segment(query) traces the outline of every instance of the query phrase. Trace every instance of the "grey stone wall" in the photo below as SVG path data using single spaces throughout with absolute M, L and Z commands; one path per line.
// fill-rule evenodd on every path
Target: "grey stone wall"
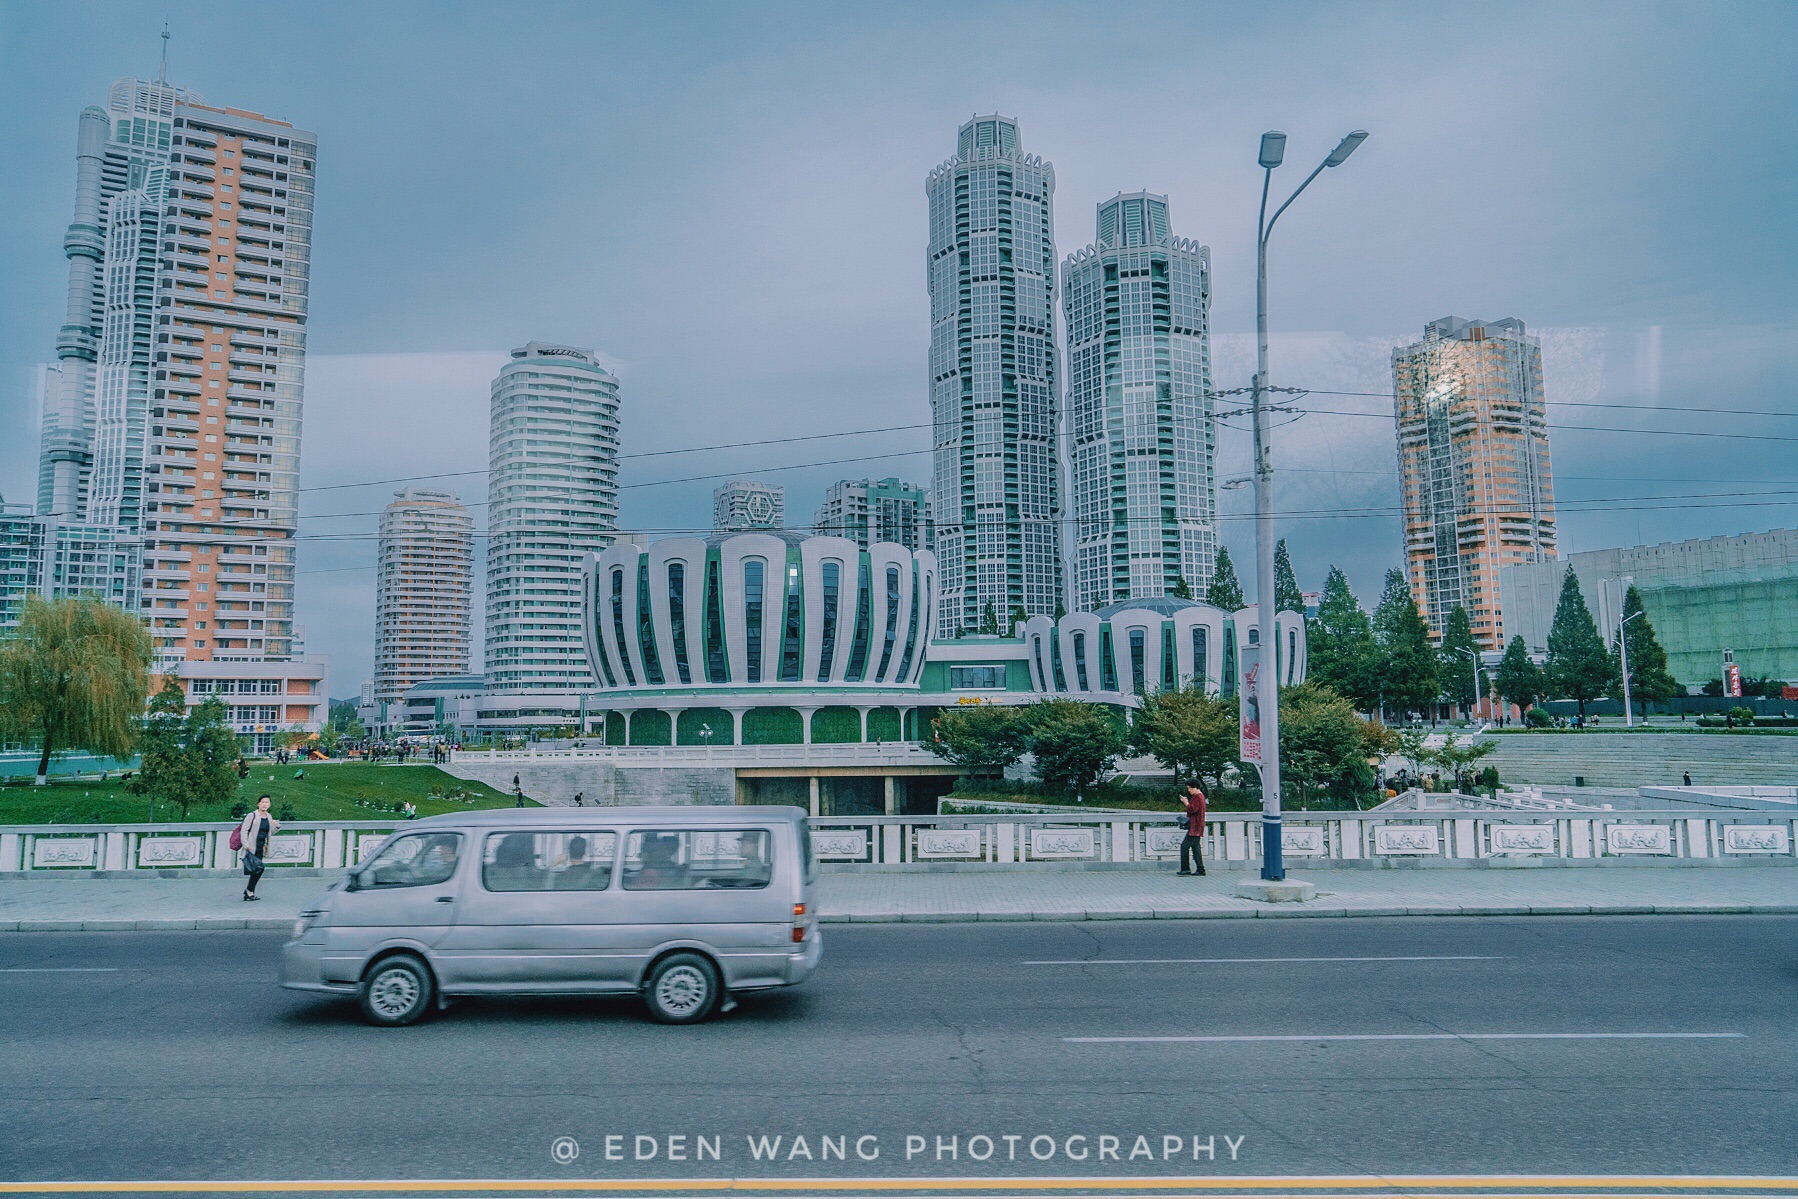
M 481 782 L 509 794 L 516 774 L 527 798 L 549 806 L 571 806 L 578 791 L 589 806 L 709 804 L 735 804 L 735 771 L 728 767 L 691 767 L 619 766 L 600 760 L 486 763 L 465 759 L 445 765 L 442 769 L 459 778 Z

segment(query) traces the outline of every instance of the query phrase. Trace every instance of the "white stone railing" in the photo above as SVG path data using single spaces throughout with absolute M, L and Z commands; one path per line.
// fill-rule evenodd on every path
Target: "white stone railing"
M 220 823 L 0 826 L 0 874 L 16 872 L 51 872 L 237 869 L 240 855 L 228 845 L 235 822 Z M 339 869 L 365 859 L 399 823 L 354 821 L 350 822 L 287 822 L 271 837 L 265 862 L 272 869 L 292 868 Z
M 1647 864 L 1696 859 L 1768 862 L 1796 857 L 1798 817 L 1781 813 L 1587 812 L 1573 813 L 1286 813 L 1283 842 L 1289 870 L 1330 863 L 1437 865 L 1535 859 Z M 820 862 L 834 867 L 1099 863 L 1167 863 L 1175 859 L 1183 832 L 1177 815 L 1072 814 L 813 817 L 813 852 Z M 108 871 L 233 869 L 239 860 L 228 844 L 232 824 L 176 824 L 0 826 L 0 874 Z M 271 868 L 339 869 L 363 860 L 400 822 L 290 822 L 272 839 L 267 860 Z M 1259 813 L 1218 813 L 1208 820 L 1204 851 L 1208 863 L 1249 863 L 1261 860 L 1261 826 Z
M 1794 857 L 1798 818 L 1754 812 L 1694 815 L 1689 812 L 1344 813 L 1286 812 L 1282 840 L 1288 868 L 1300 871 L 1306 864 L 1357 862 L 1429 865 L 1497 859 L 1566 859 L 1649 862 L 1682 859 L 1744 860 Z M 1139 863 L 1174 861 L 1184 834 L 1179 817 L 1067 814 L 812 818 L 814 854 L 821 862 L 846 865 L 1008 864 L 1040 862 Z M 1209 818 L 1203 848 L 1207 862 L 1247 864 L 1262 858 L 1260 813 L 1217 813 Z

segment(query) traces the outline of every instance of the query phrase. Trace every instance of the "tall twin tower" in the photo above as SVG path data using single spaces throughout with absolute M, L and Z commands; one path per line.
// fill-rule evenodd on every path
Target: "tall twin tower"
M 932 327 L 929 362 L 933 426 L 933 497 L 942 594 L 938 635 L 951 636 L 1066 607 L 1089 611 L 1123 599 L 1160 597 L 1185 587 L 1200 595 L 1210 580 L 1216 552 L 1214 451 L 1209 350 L 1210 262 L 1208 248 L 1170 233 L 1166 196 L 1123 194 L 1099 205 L 1096 241 L 1060 264 L 1067 348 L 1065 378 L 1054 319 L 1057 288 L 1052 164 L 1021 149 L 1017 121 L 996 115 L 973 118 L 959 129 L 957 155 L 930 172 L 928 274 Z

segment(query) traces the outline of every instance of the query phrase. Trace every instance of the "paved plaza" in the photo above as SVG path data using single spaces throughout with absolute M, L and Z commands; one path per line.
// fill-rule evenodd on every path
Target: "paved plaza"
M 1254 875 L 1236 870 L 1183 879 L 1168 871 L 992 871 L 826 873 L 818 887 L 824 922 L 1068 921 L 1137 919 L 1431 915 L 1530 915 L 1688 913 L 1798 913 L 1798 869 L 1787 867 L 1610 867 L 1583 868 L 1319 870 L 1306 876 L 1319 887 L 1313 902 L 1271 904 L 1235 897 L 1234 888 Z M 0 880 L 0 931 L 281 928 L 291 924 L 302 907 L 328 884 L 319 877 L 285 878 L 272 874 L 261 883 L 262 901 L 244 903 L 238 878 L 13 878 Z

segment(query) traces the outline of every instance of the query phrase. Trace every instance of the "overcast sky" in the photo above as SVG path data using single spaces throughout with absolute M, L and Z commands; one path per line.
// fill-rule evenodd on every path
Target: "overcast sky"
M 68 276 L 60 245 L 72 211 L 76 115 L 123 75 L 154 75 L 164 21 L 173 33 L 169 78 L 210 101 L 285 118 L 319 134 L 303 481 L 308 489 L 485 467 L 488 384 L 509 348 L 537 338 L 599 349 L 622 377 L 627 454 L 928 422 L 925 180 L 974 111 L 1017 116 L 1025 148 L 1054 162 L 1058 252 L 1092 241 L 1095 204 L 1123 189 L 1169 193 L 1174 230 L 1213 247 L 1216 386 L 1241 387 L 1252 368 L 1257 137 L 1269 127 L 1288 131 L 1288 189 L 1352 127 L 1372 137 L 1283 217 L 1270 259 L 1275 384 L 1390 394 L 1389 348 L 1438 316 L 1518 317 L 1543 335 L 1563 550 L 1793 526 L 1798 507 L 1798 323 L 1795 316 L 1798 4 L 1025 4 L 783 5 L 2 3 L 0 27 L 0 492 L 15 502 L 34 492 L 37 418 L 25 384 L 32 364 L 52 359 Z M 1401 548 L 1389 399 L 1312 396 L 1308 406 L 1377 415 L 1308 415 L 1280 433 L 1280 505 L 1303 587 L 1341 563 L 1368 605 Z M 807 522 L 833 478 L 891 474 L 927 482 L 927 428 L 809 443 L 635 459 L 624 466 L 623 523 L 649 530 L 704 528 L 714 481 L 658 481 L 743 474 L 786 484 L 790 522 Z M 302 536 L 366 533 L 368 538 L 303 541 L 298 607 L 311 650 L 331 655 L 331 693 L 349 695 L 372 666 L 374 517 L 394 486 L 307 491 Z M 1251 550 L 1247 487 L 1223 492 L 1224 540 L 1241 561 Z M 1246 435 L 1225 431 L 1219 478 L 1244 474 Z M 477 504 L 483 476 L 444 480 Z M 1681 412 L 1683 408 L 1766 410 L 1777 417 Z

